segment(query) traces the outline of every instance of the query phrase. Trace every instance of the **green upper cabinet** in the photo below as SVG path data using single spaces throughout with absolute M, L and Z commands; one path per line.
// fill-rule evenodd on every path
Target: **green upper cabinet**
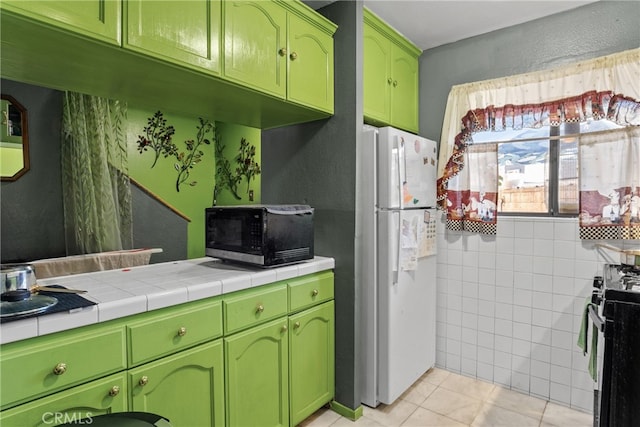
M 394 46 L 392 60 L 392 77 L 390 101 L 391 107 L 391 124 L 399 128 L 417 132 L 419 127 L 418 120 L 419 87 L 418 80 L 418 62 L 417 58 L 403 49 L 393 45 Z
M 364 116 L 366 122 L 376 125 L 388 125 L 413 132 L 418 132 L 418 102 L 419 97 L 418 72 L 418 58 L 421 52 L 418 48 L 382 21 L 367 9 L 364 9 L 365 26 L 363 31 L 364 37 Z
M 224 74 L 226 78 L 268 93 L 284 99 L 286 95 L 286 11 L 274 1 L 225 1 L 225 59 Z
M 390 120 L 390 109 L 391 107 L 389 102 L 391 89 L 391 43 L 387 38 L 371 26 L 365 24 L 363 31 L 364 37 L 364 61 L 363 65 L 364 75 L 364 113 L 366 118 L 378 120 L 387 124 Z
M 88 0 L 84 1 L 70 0 L 58 0 L 54 1 L 48 0 L 2 0 L 2 11 L 11 11 L 54 26 L 59 27 L 112 44 L 121 45 L 121 0 Z
M 126 48 L 216 75 L 220 75 L 221 13 L 221 1 L 211 0 L 164 1 L 159 0 L 124 0 L 124 36 L 123 44 Z
M 273 96 L 332 113 L 334 108 L 333 79 L 333 36 L 336 26 L 298 1 L 232 1 L 225 1 L 224 19 L 225 23 L 224 66 L 224 78 Z
M 334 108 L 334 52 L 333 37 L 312 24 L 308 20 L 293 14 L 289 14 L 288 25 L 289 30 L 288 47 L 288 99 L 297 103 L 329 112 L 333 112 Z

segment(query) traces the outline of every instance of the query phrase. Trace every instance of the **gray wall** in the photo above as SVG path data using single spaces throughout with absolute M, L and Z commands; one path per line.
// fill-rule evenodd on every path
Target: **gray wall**
M 188 231 L 188 222 L 163 205 L 136 186 L 131 183 L 132 201 L 133 231 L 133 248 L 162 248 L 163 252 L 152 255 L 150 262 L 155 263 L 188 259 L 187 241 Z
M 640 2 L 636 1 L 601 1 L 555 15 L 424 51 L 420 59 L 420 134 L 439 142 L 447 99 L 451 86 L 472 82 L 552 68 L 560 65 L 640 47 Z
M 15 182 L 2 182 L 0 200 L 1 223 L 0 228 L 2 262 L 19 262 L 41 258 L 65 256 L 65 248 L 60 161 L 60 143 L 62 108 L 62 92 L 15 82 L 2 79 L 1 90 L 3 94 L 11 95 L 26 108 L 28 117 L 30 156 L 30 170 Z
M 326 120 L 262 132 L 262 203 L 306 203 L 315 208 L 315 254 L 334 257 L 336 261 L 335 278 L 336 328 L 336 401 L 354 409 L 360 406 L 360 396 L 356 385 L 358 381 L 357 362 L 357 305 L 359 289 L 354 280 L 355 192 L 356 141 L 360 136 L 362 125 L 362 3 L 358 1 L 339 1 L 318 11 L 339 26 L 335 36 L 335 115 Z
M 1 79 L 1 93 L 11 95 L 27 109 L 29 130 L 30 170 L 15 182 L 2 182 L 0 198 L 1 221 L 0 225 L 1 263 L 22 262 L 38 259 L 66 256 L 62 194 L 61 167 L 61 144 L 62 92 L 37 86 Z M 187 259 L 187 222 L 137 188 L 132 185 L 133 247 L 162 247 L 164 252 L 151 256 L 151 263 Z

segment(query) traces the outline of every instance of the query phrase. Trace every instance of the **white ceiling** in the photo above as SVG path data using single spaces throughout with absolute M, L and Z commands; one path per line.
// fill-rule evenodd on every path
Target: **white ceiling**
M 477 0 L 473 1 L 453 0 L 363 0 L 364 5 L 423 50 L 504 28 L 592 3 L 599 0 L 566 1 L 562 0 L 499 0 L 491 1 Z M 302 0 L 315 9 L 332 2 L 331 0 Z

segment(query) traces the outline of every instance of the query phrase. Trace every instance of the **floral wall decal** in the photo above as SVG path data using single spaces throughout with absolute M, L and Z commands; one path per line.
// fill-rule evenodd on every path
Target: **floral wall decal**
M 235 165 L 235 169 L 233 169 L 232 163 L 225 155 L 224 151 L 226 147 L 222 142 L 220 137 L 216 134 L 215 143 L 216 169 L 215 174 L 215 181 L 213 205 L 217 205 L 217 196 L 223 188 L 227 188 L 236 200 L 243 200 L 239 193 L 238 186 L 245 177 L 247 181 L 247 193 L 249 193 L 251 180 L 261 173 L 260 165 L 255 161 L 256 151 L 256 147 L 248 142 L 245 138 L 241 138 L 240 145 L 238 152 L 234 159 Z
M 236 168 L 236 174 L 241 177 L 245 177 L 247 181 L 247 194 L 249 191 L 250 183 L 251 179 L 256 179 L 254 178 L 262 172 L 259 165 L 255 160 L 256 149 L 254 145 L 250 144 L 244 137 L 241 140 L 239 152 L 236 158 L 237 167 Z
M 148 125 L 143 128 L 145 135 L 138 135 L 138 150 L 141 154 L 151 148 L 155 153 L 155 157 L 153 162 L 151 168 L 155 166 L 160 155 L 164 155 L 165 158 L 177 151 L 176 147 L 172 140 L 175 130 L 173 126 L 167 126 L 167 122 L 159 110 L 153 116 L 148 119 Z
M 211 145 L 211 141 L 207 137 L 208 134 L 213 134 L 215 139 L 215 125 L 209 121 L 199 118 L 199 123 L 195 140 L 191 139 L 185 141 L 186 151 L 179 151 L 177 146 L 173 141 L 173 137 L 175 133 L 175 128 L 168 124 L 161 111 L 157 111 L 153 116 L 149 118 L 147 126 L 143 128 L 145 135 L 138 135 L 138 150 L 141 154 L 151 148 L 155 153 L 155 158 L 150 168 L 154 168 L 160 156 L 167 157 L 175 157 L 176 161 L 173 166 L 178 173 L 176 181 L 176 191 L 180 192 L 180 185 L 186 183 L 191 186 L 195 186 L 197 181 L 188 182 L 190 171 L 196 164 L 200 162 L 204 153 L 200 148 L 201 144 Z

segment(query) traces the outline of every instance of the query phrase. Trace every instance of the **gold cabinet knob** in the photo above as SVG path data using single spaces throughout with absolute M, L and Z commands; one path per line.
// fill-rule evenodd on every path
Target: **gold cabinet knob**
M 387 82 L 390 86 L 393 82 L 392 78 L 388 78 L 387 81 Z
M 256 308 L 256 313 L 262 313 L 264 310 L 264 306 L 261 304 L 259 304 Z
M 312 294 L 313 297 L 317 296 L 319 293 L 320 292 L 316 289 L 313 289 Z
M 120 391 L 120 387 L 116 385 L 117 386 L 114 386 L 110 389 L 109 394 L 110 396 L 114 397 L 118 395 Z
M 393 82 L 393 86 L 396 87 L 397 87 L 398 83 L 395 79 Z
M 297 59 L 297 54 L 295 51 L 290 54 L 290 58 L 292 61 Z
M 53 372 L 56 375 L 61 375 L 65 373 L 67 369 L 67 365 L 66 364 L 61 362 L 62 363 L 59 363 L 54 367 Z
M 287 49 L 285 48 L 281 48 L 280 50 L 279 48 L 278 54 L 281 56 L 285 56 L 287 53 Z
M 300 326 L 300 322 L 296 321 L 293 326 L 295 328 L 293 329 L 298 329 Z
M 177 333 L 178 336 L 182 337 L 186 335 L 187 331 L 186 327 L 180 327 Z
M 146 376 L 142 376 L 139 381 L 138 383 L 140 386 L 144 386 L 148 384 L 148 377 Z
M 281 329 L 281 332 L 286 332 L 288 329 L 287 325 L 283 325 Z

